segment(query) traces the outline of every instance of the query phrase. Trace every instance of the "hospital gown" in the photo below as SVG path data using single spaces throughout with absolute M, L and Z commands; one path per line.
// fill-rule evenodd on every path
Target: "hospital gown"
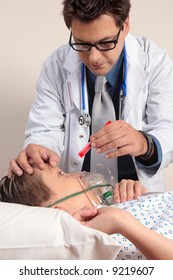
M 153 194 L 141 197 L 139 200 L 134 200 L 114 205 L 114 206 L 127 210 L 143 224 L 147 227 L 168 238 L 173 240 L 173 192 Z M 113 236 L 122 246 L 120 251 L 116 258 L 119 260 L 138 260 L 136 259 L 142 260 L 146 259 L 144 255 L 127 239 L 120 234 L 114 234 Z

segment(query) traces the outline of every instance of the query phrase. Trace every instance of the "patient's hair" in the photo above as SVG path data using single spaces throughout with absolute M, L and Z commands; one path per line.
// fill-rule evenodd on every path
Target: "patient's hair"
M 39 176 L 34 174 L 30 175 L 28 175 L 25 171 L 24 174 L 20 177 L 14 174 L 13 173 L 10 179 L 6 176 L 1 179 L 0 184 L 0 201 L 3 202 L 22 204 L 32 206 L 41 206 L 41 203 L 48 201 L 52 194 L 51 190 L 44 184 L 42 180 Z

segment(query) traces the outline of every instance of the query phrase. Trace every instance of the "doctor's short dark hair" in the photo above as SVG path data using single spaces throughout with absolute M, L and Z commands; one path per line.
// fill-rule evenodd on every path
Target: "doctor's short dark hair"
M 8 176 L 4 176 L 0 181 L 0 202 L 3 202 L 21 204 L 31 206 L 41 206 L 42 203 L 48 201 L 52 194 L 51 190 L 44 184 L 42 180 L 39 176 L 34 174 L 30 175 L 25 172 L 24 173 L 24 174 L 20 177 L 14 174 L 12 174 L 11 178 L 8 178 Z
M 131 7 L 130 0 L 64 0 L 62 4 L 63 4 L 63 14 L 66 25 L 69 29 L 71 27 L 73 19 L 77 19 L 80 21 L 85 23 L 90 22 L 102 15 L 104 14 L 111 15 L 114 17 L 115 23 L 117 27 L 122 28 L 125 21 L 129 15 L 130 9 Z

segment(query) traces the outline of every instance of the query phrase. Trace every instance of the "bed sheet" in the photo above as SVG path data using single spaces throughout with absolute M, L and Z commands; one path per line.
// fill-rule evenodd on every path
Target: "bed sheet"
M 153 194 L 141 197 L 140 199 L 113 205 L 114 207 L 118 207 L 126 210 L 130 212 L 134 216 L 143 224 L 147 227 L 159 233 L 172 240 L 173 240 L 173 192 L 163 193 Z M 114 234 L 113 236 L 122 246 L 120 251 L 116 259 L 121 260 L 142 260 L 146 259 L 144 255 L 128 240 L 119 234 Z

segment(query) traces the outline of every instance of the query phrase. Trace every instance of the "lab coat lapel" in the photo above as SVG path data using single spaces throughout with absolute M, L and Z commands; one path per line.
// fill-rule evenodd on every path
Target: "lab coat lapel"
M 64 92 L 66 92 L 65 97 L 64 95 L 65 101 L 69 104 L 69 108 L 73 108 L 73 106 L 77 106 L 75 107 L 80 111 L 80 115 L 82 110 L 81 89 L 81 79 L 82 63 L 79 57 L 78 53 L 71 49 L 68 54 L 66 58 L 65 62 L 63 66 L 65 69 L 69 71 L 69 75 L 66 80 L 64 86 Z M 86 74 L 85 77 L 85 84 L 84 82 L 85 90 L 85 102 L 86 110 L 84 111 L 88 112 L 88 98 L 86 80 Z
M 137 110 L 139 109 L 137 103 L 143 93 L 143 90 L 147 76 L 147 71 L 146 73 L 145 66 L 146 56 L 144 52 L 141 52 L 141 47 L 139 51 L 139 43 L 129 34 L 126 39 L 127 43 L 126 45 L 127 65 L 127 78 L 126 82 L 127 88 L 127 94 L 124 107 L 124 119 L 128 121 L 128 119 L 129 113 L 133 110 Z
M 64 93 L 64 103 L 66 107 L 66 110 L 69 111 L 73 109 L 75 105 L 80 111 L 81 105 L 81 95 L 79 94 L 81 91 L 80 85 L 79 72 L 77 72 L 70 75 L 69 76 L 65 82 L 63 91 Z

